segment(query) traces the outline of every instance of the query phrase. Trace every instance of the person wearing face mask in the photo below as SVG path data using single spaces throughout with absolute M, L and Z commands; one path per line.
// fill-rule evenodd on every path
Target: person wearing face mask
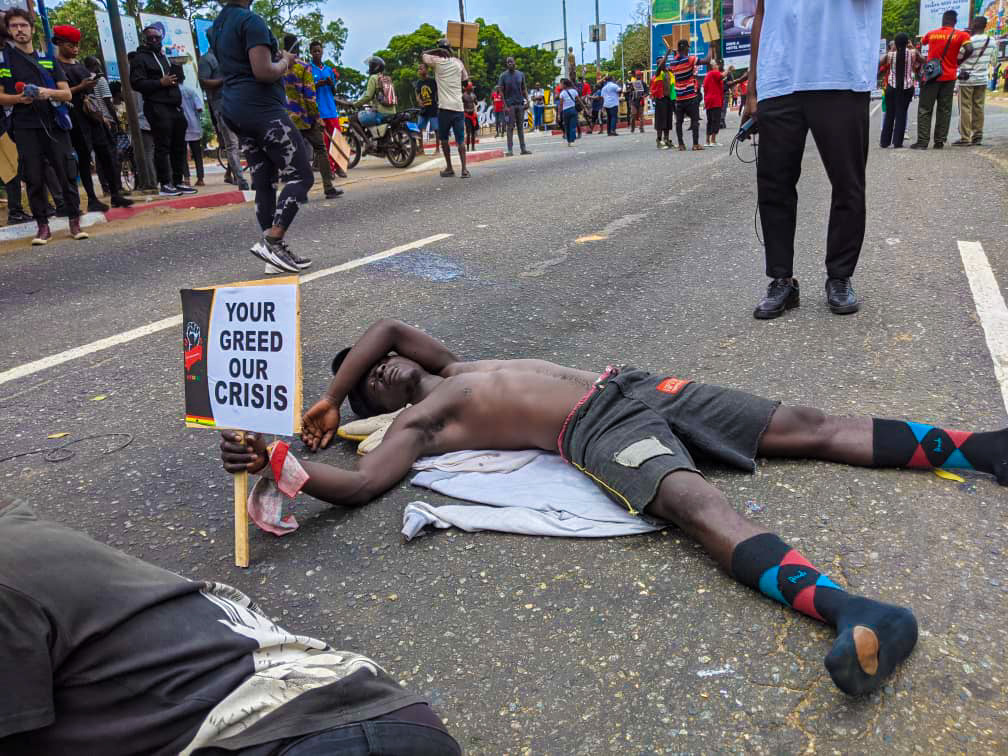
M 132 61 L 130 69 L 130 81 L 132 88 L 144 97 L 144 114 L 151 127 L 154 145 L 154 159 L 160 196 L 179 196 L 197 191 L 183 182 L 186 159 L 186 133 L 187 123 L 181 106 L 182 98 L 180 87 L 181 71 L 170 63 L 162 50 L 163 31 L 160 25 L 154 24 L 145 28 L 142 33 L 142 41 Z

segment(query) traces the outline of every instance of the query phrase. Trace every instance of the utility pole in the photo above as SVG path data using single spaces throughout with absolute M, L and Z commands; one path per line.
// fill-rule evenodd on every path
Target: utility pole
M 459 0 L 460 22 L 465 22 L 465 17 L 464 0 Z
M 596 34 L 596 75 L 600 70 L 600 51 L 601 43 L 598 38 L 598 31 Z M 599 15 L 599 0 L 595 0 L 595 12 L 596 30 L 600 26 Z
M 568 48 L 567 23 L 566 8 L 566 0 L 562 0 L 563 26 L 564 40 L 562 54 L 561 73 L 561 77 L 566 76 Z
M 126 107 L 134 158 L 134 169 L 137 180 L 137 189 L 154 189 L 154 177 L 149 175 L 142 136 L 140 131 L 136 106 L 130 82 L 130 72 L 117 0 L 113 0 L 105 4 L 108 12 L 122 89 L 124 103 Z

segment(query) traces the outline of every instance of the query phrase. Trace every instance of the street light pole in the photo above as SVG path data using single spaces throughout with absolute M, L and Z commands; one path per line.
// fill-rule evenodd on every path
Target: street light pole
M 567 67 L 568 44 L 567 27 L 566 4 L 566 0 L 562 0 L 563 26 L 563 36 L 564 40 L 562 53 L 561 72 L 561 77 L 565 76 Z
M 625 80 L 624 50 L 625 46 L 625 40 L 623 39 L 624 31 L 624 26 L 621 24 L 613 22 L 605 22 L 606 25 L 612 25 L 620 27 L 620 35 L 619 42 L 621 49 L 621 81 Z
M 134 171 L 137 178 L 137 189 L 154 189 L 155 177 L 149 174 L 142 135 L 139 126 L 137 110 L 130 81 L 129 66 L 117 0 L 105 3 L 110 23 L 116 59 L 120 76 L 120 80 L 133 149 L 134 161 Z
M 595 9 L 596 31 L 596 76 L 600 70 L 600 43 L 598 30 L 600 25 L 599 18 L 599 0 L 595 0 Z

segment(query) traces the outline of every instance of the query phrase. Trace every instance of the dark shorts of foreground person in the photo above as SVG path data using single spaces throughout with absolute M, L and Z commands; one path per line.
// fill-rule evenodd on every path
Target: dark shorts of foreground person
M 654 498 L 663 479 L 671 473 L 683 469 L 701 474 L 694 459 L 755 472 L 755 458 L 761 437 L 780 403 L 737 390 L 666 376 L 656 376 L 633 367 L 610 367 L 575 407 L 565 423 L 558 439 L 558 449 L 564 458 L 595 481 L 614 500 L 638 516 Z

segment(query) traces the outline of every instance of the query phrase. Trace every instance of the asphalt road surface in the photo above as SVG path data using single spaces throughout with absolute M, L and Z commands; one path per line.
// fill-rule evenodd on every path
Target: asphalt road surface
M 0 253 L 0 309 L 7 348 L 0 356 L 0 471 L 4 497 L 27 500 L 41 513 L 183 575 L 226 581 L 257 598 L 281 624 L 371 656 L 432 703 L 469 754 L 561 754 L 711 752 L 1005 752 L 1008 625 L 1008 493 L 985 475 L 965 473 L 963 484 L 918 471 L 860 469 L 815 462 L 761 462 L 755 476 L 715 469 L 710 477 L 739 509 L 778 533 L 850 590 L 913 607 L 922 629 L 918 649 L 883 689 L 865 700 L 848 699 L 834 687 L 821 664 L 833 632 L 733 582 L 678 531 L 597 541 L 441 531 L 403 545 L 399 532 L 408 501 L 449 502 L 406 482 L 363 509 L 345 510 L 300 497 L 293 508 L 302 528 L 282 539 L 253 530 L 249 570 L 232 566 L 231 482 L 219 465 L 216 433 L 183 428 L 180 334 L 177 325 L 124 341 L 122 333 L 178 314 L 180 289 L 258 277 L 263 267 L 246 251 L 257 235 L 250 205 L 180 223 L 129 230 L 109 226 L 91 241 Z M 432 171 L 351 186 L 343 199 L 307 205 L 288 238 L 320 270 L 444 233 L 438 240 L 311 281 L 302 287 L 305 406 L 324 390 L 330 357 L 378 317 L 394 316 L 432 332 L 465 358 L 539 357 L 595 371 L 617 361 L 834 411 L 932 421 L 954 428 L 990 430 L 1006 426 L 1005 401 L 991 354 L 1004 346 L 1006 324 L 980 315 L 958 242 L 979 242 L 995 282 L 979 294 L 995 302 L 1008 286 L 1005 205 L 1008 116 L 991 106 L 985 148 L 919 152 L 870 149 L 867 235 L 855 283 L 864 305 L 856 316 L 833 317 L 825 306 L 823 256 L 829 185 L 810 138 L 800 188 L 797 267 L 803 306 L 776 321 L 758 322 L 750 313 L 765 287 L 760 244 L 754 233 L 755 172 L 722 148 L 698 153 L 654 150 L 653 134 L 587 137 L 568 149 L 559 138 L 532 137 L 533 155 L 474 165 L 471 180 L 441 179 Z M 335 465 L 353 465 L 353 448 L 338 444 L 316 456 Z M 78 440 L 72 458 L 54 463 L 33 452 Z M 87 345 L 104 338 L 123 342 L 97 352 Z

